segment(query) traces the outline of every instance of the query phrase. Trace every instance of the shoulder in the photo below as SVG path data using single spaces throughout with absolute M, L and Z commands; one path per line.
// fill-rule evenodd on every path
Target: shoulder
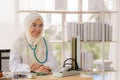
M 47 44 L 48 48 L 51 48 L 52 45 L 51 44 L 50 40 L 49 40 L 45 37 L 43 37 L 44 42 L 46 42 L 46 46 Z
M 45 37 L 43 37 L 43 41 L 44 41 L 48 44 L 51 42 Z
M 17 37 L 13 43 L 14 46 L 19 46 L 23 44 L 25 44 L 25 36 L 26 35 L 22 34 L 18 37 Z
M 45 41 L 48 48 L 49 52 L 53 51 L 51 42 L 49 41 L 51 40 L 46 39 L 48 38 L 43 37 Z

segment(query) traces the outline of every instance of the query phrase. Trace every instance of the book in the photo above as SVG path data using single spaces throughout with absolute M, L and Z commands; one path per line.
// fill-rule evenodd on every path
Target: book
M 78 68 L 82 68 L 81 61 L 81 54 L 80 49 L 81 51 L 80 44 L 80 36 L 78 34 L 77 39 L 77 62 Z
M 107 65 L 112 64 L 112 61 L 108 60 L 104 60 L 104 62 L 102 62 L 102 60 L 95 60 L 94 63 L 95 64 L 99 65 L 98 64 L 102 65 L 104 63 L 104 65 Z

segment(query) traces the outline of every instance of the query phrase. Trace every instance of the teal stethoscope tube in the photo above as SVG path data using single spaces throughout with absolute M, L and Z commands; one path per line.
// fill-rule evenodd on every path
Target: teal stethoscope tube
M 48 57 L 48 48 L 47 43 L 44 37 L 43 36 L 43 40 L 45 44 L 46 50 L 46 56 L 44 61 L 40 61 L 37 57 L 36 52 L 35 52 L 37 48 L 37 45 L 35 45 L 34 49 L 29 43 L 29 47 L 33 50 L 34 54 L 34 56 L 38 63 L 39 62 L 41 64 L 43 64 L 47 61 Z

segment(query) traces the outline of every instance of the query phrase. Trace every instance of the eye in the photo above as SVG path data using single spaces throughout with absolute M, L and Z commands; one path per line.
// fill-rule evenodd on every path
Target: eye
M 34 24 L 31 26 L 36 27 L 38 26 Z
M 42 23 L 39 27 L 44 27 Z

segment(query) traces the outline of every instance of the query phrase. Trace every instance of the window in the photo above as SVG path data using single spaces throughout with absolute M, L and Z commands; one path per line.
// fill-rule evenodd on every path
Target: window
M 55 56 L 57 56 L 57 58 L 59 61 L 60 63 L 61 61 L 60 62 L 61 57 L 61 54 L 63 47 L 62 43 L 63 37 L 61 36 L 65 35 L 61 33 L 63 33 L 62 18 L 62 14 L 52 14 L 44 13 L 40 13 L 43 17 L 45 21 L 44 37 L 45 35 L 51 42 L 53 46 L 51 47 L 53 47 Z M 77 2 L 79 1 L 75 0 L 74 1 L 72 0 L 66 1 L 68 0 L 63 0 L 63 2 L 62 2 L 61 1 L 62 0 L 50 0 L 52 1 L 46 0 L 35 0 L 37 1 L 31 0 L 19 0 L 19 10 L 54 10 L 58 9 L 57 10 L 61 8 L 64 9 L 73 10 L 77 11 L 78 8 L 77 5 L 75 4 L 79 4 Z M 29 13 L 20 12 L 19 15 L 19 25 L 20 23 L 19 30 L 19 34 L 24 31 L 24 20 L 25 16 Z M 66 15 L 66 21 L 77 21 L 78 17 L 77 19 L 78 15 L 74 14 L 71 15 Z M 60 1 L 61 2 L 61 3 L 61 5 L 56 2 L 59 2 Z M 76 5 L 76 6 L 70 6 L 72 5 Z M 64 4 L 64 8 L 63 6 Z M 66 46 L 65 44 L 64 46 Z
M 71 52 L 71 44 L 64 41 L 63 35 L 63 29 L 64 31 L 62 24 L 63 24 L 62 20 L 62 14 L 42 13 L 40 13 L 43 17 L 45 21 L 44 37 L 45 35 L 51 42 L 54 52 L 55 55 L 59 61 L 59 63 L 61 63 L 61 59 L 64 60 L 64 59 L 69 57 Z M 88 0 L 81 0 L 82 3 L 78 3 L 81 1 L 77 0 L 50 0 L 52 1 L 46 0 L 19 0 L 19 10 L 57 10 L 55 9 L 62 10 L 67 10 L 74 11 L 83 10 L 87 10 L 88 8 Z M 97 14 L 99 15 L 94 14 L 90 13 L 92 14 L 80 14 L 82 15 L 76 14 L 66 14 L 65 16 L 66 22 L 76 22 L 80 21 L 87 22 L 100 21 L 101 19 L 101 15 Z M 95 60 L 100 59 L 102 58 L 101 51 L 102 47 L 100 42 L 96 43 L 94 42 L 90 42 L 86 43 L 82 42 L 81 44 L 82 46 L 82 50 L 90 52 L 94 54 L 94 58 Z M 25 17 L 28 13 L 24 13 L 20 12 L 19 15 L 20 27 L 19 25 L 20 31 L 21 33 L 24 29 L 23 21 Z M 105 50 L 104 59 L 109 59 L 110 48 L 111 44 L 108 42 L 106 43 L 105 44 Z M 112 10 L 112 0 L 105 0 L 105 8 L 108 10 Z M 105 22 L 111 23 L 110 19 L 111 17 L 111 15 L 109 14 L 105 14 Z M 99 79 L 101 80 L 102 77 L 101 76 L 101 74 L 96 74 L 95 77 L 100 76 L 101 78 Z M 108 79 L 107 74 L 106 74 L 105 78 Z M 57 3 L 57 1 L 61 1 L 61 3 Z M 59 5 L 62 4 L 63 6 Z M 81 9 L 78 8 L 81 7 Z M 65 54 L 66 56 L 63 55 Z M 98 78 L 96 79 L 97 80 L 98 80 Z M 73 6 L 74 5 L 76 6 Z M 80 16 L 82 17 L 79 17 Z

